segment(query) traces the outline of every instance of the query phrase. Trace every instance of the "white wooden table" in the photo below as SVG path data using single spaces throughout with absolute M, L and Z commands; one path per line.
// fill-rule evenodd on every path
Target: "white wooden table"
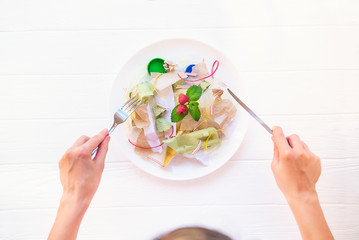
M 191 38 L 210 44 L 228 56 L 239 69 L 248 95 L 244 101 L 270 125 L 282 125 L 287 135 L 297 132 L 322 159 L 322 175 L 318 184 L 318 191 L 327 220 L 337 239 L 359 239 L 359 2 L 355 0 L 297 1 L 274 0 L 230 1 L 184 0 L 180 1 L 156 0 L 50 1 L 46 0 L 22 1 L 4 1 L 0 1 L 0 239 L 45 239 L 52 225 L 61 193 L 58 170 L 58 161 L 65 150 L 82 134 L 91 136 L 103 128 L 110 126 L 112 120 L 108 110 L 111 87 L 118 71 L 134 52 L 155 41 L 171 38 Z M 272 144 L 267 132 L 256 122 L 251 121 L 247 134 L 242 145 L 234 157 L 222 168 L 209 176 L 196 180 L 181 182 L 164 181 L 151 176 L 138 169 L 116 149 L 110 148 L 101 184 L 81 227 L 78 239 L 150 239 L 160 233 L 180 226 L 199 225 L 223 231 L 236 239 L 300 239 L 300 235 L 290 210 L 276 185 L 270 169 Z

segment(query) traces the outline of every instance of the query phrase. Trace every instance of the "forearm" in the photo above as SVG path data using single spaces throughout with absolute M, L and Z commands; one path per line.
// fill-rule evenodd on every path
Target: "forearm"
M 72 240 L 76 239 L 79 228 L 82 220 L 87 209 L 89 205 L 89 201 L 81 201 L 77 200 L 72 196 L 64 195 L 61 199 L 56 218 L 52 229 L 49 235 L 48 240 L 60 240 L 64 239 L 68 240 Z
M 303 240 L 327 240 L 334 239 L 328 226 L 326 221 L 321 207 L 319 201 L 317 193 L 313 192 L 314 193 L 308 193 L 292 198 L 287 198 L 290 207 L 294 215 L 300 230 Z

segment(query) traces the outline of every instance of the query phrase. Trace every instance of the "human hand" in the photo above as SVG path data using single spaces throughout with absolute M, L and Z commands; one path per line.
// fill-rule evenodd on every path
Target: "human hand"
M 90 138 L 86 136 L 81 137 L 68 149 L 59 162 L 60 174 L 60 180 L 63 187 L 63 193 L 57 213 L 55 221 L 48 238 L 50 240 L 58 240 L 62 239 L 75 240 L 83 217 L 99 185 L 104 166 L 105 158 L 107 153 L 109 140 L 108 131 L 104 129 L 94 137 Z M 96 156 L 92 159 L 92 152 L 98 145 L 98 150 Z
M 315 185 L 318 180 L 321 173 L 321 166 L 320 159 L 310 151 L 307 145 L 296 135 L 292 135 L 286 138 L 280 127 L 274 127 L 273 130 L 274 153 L 271 167 L 278 186 L 285 196 L 292 211 L 295 217 L 302 236 L 303 240 L 330 240 L 334 239 L 332 235 L 321 208 L 316 190 Z
M 63 187 L 63 198 L 67 198 L 73 201 L 83 203 L 85 207 L 89 205 L 95 193 L 98 188 L 104 167 L 104 163 L 108 148 L 108 144 L 110 140 L 107 129 L 104 129 L 94 137 L 90 138 L 86 136 L 82 136 L 68 149 L 59 162 L 60 174 L 60 180 Z M 98 145 L 98 150 L 96 155 L 93 160 L 91 155 L 93 151 Z
M 288 201 L 300 197 L 307 196 L 311 194 L 316 194 L 315 185 L 321 173 L 321 166 L 320 159 L 310 151 L 307 145 L 296 135 L 292 135 L 286 138 L 281 128 L 279 127 L 273 127 L 273 135 L 272 139 L 274 143 L 274 151 L 273 160 L 271 166 L 274 176 L 278 186 Z

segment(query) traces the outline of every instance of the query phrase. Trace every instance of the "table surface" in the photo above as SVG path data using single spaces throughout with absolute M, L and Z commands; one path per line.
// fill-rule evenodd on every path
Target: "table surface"
M 359 13 L 359 2 L 355 0 L 300 1 L 268 0 L 177 1 L 159 0 L 143 0 L 123 1 L 115 0 L 93 1 L 86 0 L 70 1 L 0 1 L 0 4 L 0 201 L 0 239 L 45 239 L 54 220 L 61 193 L 58 170 L 58 160 L 75 139 L 84 134 L 91 136 L 103 128 L 110 126 L 109 99 L 113 83 L 120 68 L 135 52 L 153 42 L 171 38 L 190 38 L 208 43 L 222 52 L 236 65 L 246 88 L 247 96 L 243 100 L 269 124 L 282 126 L 287 134 L 298 133 L 322 160 L 322 173 L 317 188 L 326 217 L 336 239 L 359 239 Z M 300 239 L 300 234 L 290 210 L 276 185 L 270 169 L 272 144 L 267 132 L 252 119 L 243 143 L 233 158 L 219 170 L 201 179 L 179 182 L 162 180 L 144 173 L 123 156 L 121 150 L 110 147 L 101 184 L 80 228 L 78 239 L 150 239 L 160 233 L 182 226 L 199 225 L 223 231 L 236 239 Z

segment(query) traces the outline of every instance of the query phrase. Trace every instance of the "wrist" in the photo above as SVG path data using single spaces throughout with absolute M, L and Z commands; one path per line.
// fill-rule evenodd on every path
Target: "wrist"
M 311 191 L 309 192 L 302 192 L 291 197 L 287 199 L 289 205 L 296 220 L 301 233 L 303 239 L 315 239 L 322 240 L 334 239 L 326 222 L 316 191 Z
M 74 212 L 77 213 L 85 213 L 88 208 L 90 204 L 91 200 L 91 199 L 86 198 L 82 198 L 73 194 L 67 193 L 63 193 L 63 194 L 60 201 L 60 207 L 63 207 L 69 209 Z
M 289 205 L 296 204 L 301 204 L 317 202 L 319 201 L 317 193 L 315 189 L 310 189 L 312 190 L 300 191 L 290 194 L 286 194 L 285 197 Z
M 88 201 L 82 200 L 74 195 L 70 194 L 64 192 L 61 198 L 54 225 L 49 235 L 48 239 L 76 239 L 77 234 L 82 220 L 86 212 L 90 202 Z
M 291 195 L 292 196 L 286 197 L 288 204 L 292 209 L 305 208 L 310 206 L 312 207 L 318 205 L 320 206 L 319 199 L 316 191 L 306 191 L 308 192 L 303 192 Z

